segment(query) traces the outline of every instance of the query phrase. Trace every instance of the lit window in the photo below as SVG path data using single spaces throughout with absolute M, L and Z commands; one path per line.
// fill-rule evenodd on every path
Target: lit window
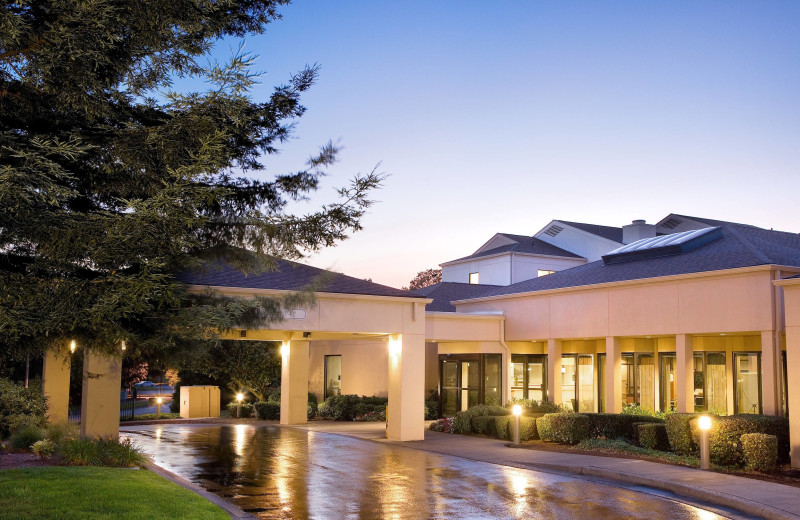
M 556 272 L 557 271 L 549 270 L 544 270 L 540 269 L 538 270 L 537 271 L 537 276 L 540 277 L 552 274 Z
M 475 272 L 476 273 L 470 273 L 469 276 L 469 283 L 472 284 L 479 284 L 479 273 Z

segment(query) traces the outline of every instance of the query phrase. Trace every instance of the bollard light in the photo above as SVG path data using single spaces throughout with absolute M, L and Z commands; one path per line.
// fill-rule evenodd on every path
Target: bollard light
M 157 404 L 157 418 L 160 419 L 161 413 L 161 406 L 163 402 L 163 398 L 162 397 L 158 397 L 156 400 Z
M 513 442 L 516 446 L 520 444 L 520 416 L 522 412 L 522 408 L 521 405 L 514 405 L 512 408 L 512 412 L 514 419 L 514 423 Z
M 700 453 L 701 457 L 700 468 L 702 470 L 710 470 L 709 439 L 709 431 L 712 425 L 711 416 L 703 415 L 698 420 L 698 427 L 701 433 L 701 440 Z
M 241 393 L 237 393 L 236 397 L 237 403 L 237 418 L 241 418 L 241 403 L 244 397 L 243 393 L 239 392 Z

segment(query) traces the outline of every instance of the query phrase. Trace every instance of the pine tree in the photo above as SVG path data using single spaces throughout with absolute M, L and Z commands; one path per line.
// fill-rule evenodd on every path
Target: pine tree
M 315 81 L 319 67 L 305 67 L 265 100 L 253 100 L 249 90 L 260 78 L 252 69 L 254 56 L 238 50 L 226 64 L 199 65 L 208 58 L 214 42 L 263 32 L 267 24 L 281 17 L 276 10 L 287 0 L 87 0 L 20 0 L 4 2 L 0 15 L 0 339 L 7 352 L 21 355 L 75 338 L 89 348 L 116 351 L 123 339 L 130 348 L 164 357 L 243 320 L 276 316 L 282 302 L 262 299 L 252 302 L 203 295 L 192 298 L 174 275 L 222 258 L 247 272 L 270 268 L 272 258 L 300 259 L 305 253 L 333 244 L 359 229 L 370 191 L 381 184 L 380 174 L 356 175 L 351 184 L 340 190 L 341 200 L 299 217 L 286 211 L 287 202 L 305 198 L 317 188 L 325 167 L 335 161 L 337 149 L 328 143 L 298 171 L 267 176 L 265 162 L 290 135 L 293 122 L 305 112 L 299 98 Z M 205 78 L 208 89 L 196 92 L 175 92 L 171 81 L 184 77 Z

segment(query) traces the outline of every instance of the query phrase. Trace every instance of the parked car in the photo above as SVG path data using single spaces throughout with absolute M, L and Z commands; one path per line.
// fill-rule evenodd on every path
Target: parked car
M 150 381 L 142 381 L 140 382 L 139 382 L 134 385 L 138 388 L 146 388 L 155 387 L 159 386 L 154 382 Z

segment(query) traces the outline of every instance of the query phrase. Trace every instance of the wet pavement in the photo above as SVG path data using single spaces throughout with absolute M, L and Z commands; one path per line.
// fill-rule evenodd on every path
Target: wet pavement
M 230 501 L 246 511 L 265 519 L 527 519 L 621 519 L 626 518 L 703 519 L 731 518 L 668 498 L 585 479 L 514 468 L 332 434 L 269 426 L 227 424 L 223 425 L 145 425 L 125 428 L 122 435 L 128 435 L 151 456 L 156 464 Z

